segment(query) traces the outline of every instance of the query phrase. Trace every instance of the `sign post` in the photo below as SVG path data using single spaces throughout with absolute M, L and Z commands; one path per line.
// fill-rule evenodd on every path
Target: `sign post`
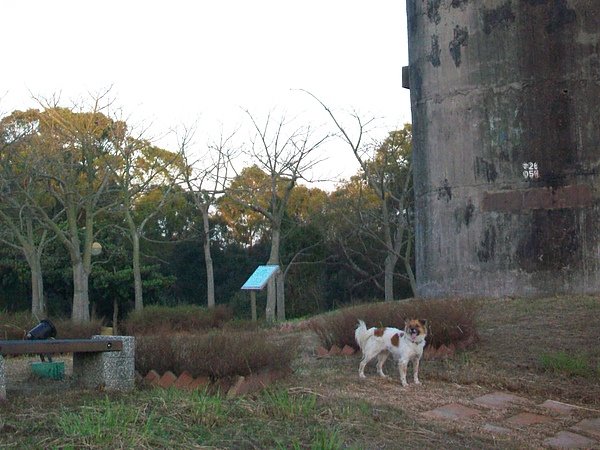
M 244 284 L 241 288 L 243 290 L 250 290 L 251 298 L 251 307 L 252 321 L 257 321 L 256 300 L 256 291 L 264 288 L 272 277 L 276 275 L 280 270 L 278 265 L 263 265 L 257 267 L 253 273 Z

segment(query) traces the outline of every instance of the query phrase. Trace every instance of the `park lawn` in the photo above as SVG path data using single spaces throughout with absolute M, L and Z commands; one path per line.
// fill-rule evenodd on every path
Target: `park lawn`
M 549 398 L 600 411 L 600 299 L 588 295 L 538 299 L 507 299 L 482 301 L 477 320 L 480 341 L 473 347 L 446 360 L 424 361 L 421 367 L 422 386 L 400 387 L 396 370 L 390 361 L 385 368 L 391 379 L 381 380 L 369 365 L 366 380 L 359 380 L 357 374 L 359 355 L 316 358 L 314 352 L 319 343 L 312 331 L 303 329 L 290 332 L 290 337 L 301 340 L 301 349 L 290 376 L 260 393 L 234 398 L 197 391 L 193 393 L 171 389 L 166 390 L 142 387 L 129 394 L 112 394 L 67 388 L 66 382 L 23 380 L 9 387 L 8 400 L 0 406 L 0 448 L 214 448 L 251 449 L 255 448 L 368 449 L 413 447 L 422 448 L 500 448 L 537 447 L 542 435 L 519 436 L 516 432 L 500 439 L 471 425 L 425 420 L 421 413 L 440 404 L 465 401 L 492 391 L 508 391 L 540 403 Z M 7 366 L 19 363 L 19 359 L 7 359 Z

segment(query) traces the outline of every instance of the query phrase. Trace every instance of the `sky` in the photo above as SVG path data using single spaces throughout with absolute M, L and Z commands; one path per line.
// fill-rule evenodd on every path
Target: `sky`
M 411 121 L 409 92 L 401 87 L 401 68 L 408 64 L 405 0 L 221 0 L 215 1 L 195 0 L 105 0 L 98 2 L 75 0 L 3 0 L 2 5 L 3 24 L 0 28 L 3 68 L 0 72 L 0 113 L 40 106 L 34 98 L 50 98 L 58 95 L 65 106 L 83 102 L 109 89 L 109 97 L 131 125 L 143 130 L 146 136 L 165 148 L 176 150 L 177 140 L 172 130 L 195 125 L 198 150 L 222 131 L 226 134 L 238 128 L 240 142 L 248 140 L 246 109 L 261 123 L 270 111 L 314 126 L 318 130 L 334 130 L 323 109 L 299 89 L 310 91 L 325 103 L 342 119 L 347 119 L 349 112 L 356 111 L 362 118 L 377 118 L 374 136 L 379 138 Z M 330 180 L 318 187 L 331 188 L 334 180 L 345 179 L 357 172 L 358 166 L 349 149 L 340 141 L 333 139 L 321 148 L 325 161 L 317 166 L 313 179 Z

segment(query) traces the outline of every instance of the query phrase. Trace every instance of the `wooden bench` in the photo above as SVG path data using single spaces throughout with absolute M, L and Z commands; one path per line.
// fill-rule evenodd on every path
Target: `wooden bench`
M 4 356 L 13 356 L 29 354 L 48 355 L 52 354 L 73 353 L 73 378 L 85 387 L 94 388 L 102 387 L 107 390 L 120 391 L 127 391 L 133 389 L 135 373 L 134 364 L 134 338 L 130 336 L 94 336 L 90 339 L 59 339 L 37 340 L 0 340 L 0 400 L 6 399 L 6 380 Z

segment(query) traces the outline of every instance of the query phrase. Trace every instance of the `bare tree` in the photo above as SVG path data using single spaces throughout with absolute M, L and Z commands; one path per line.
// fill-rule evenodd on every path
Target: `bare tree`
M 208 144 L 207 151 L 200 156 L 192 160 L 192 150 L 195 127 L 185 128 L 178 138 L 180 153 L 183 159 L 185 168 L 182 173 L 183 181 L 192 197 L 196 208 L 201 212 L 202 222 L 203 249 L 206 269 L 207 289 L 207 306 L 213 309 L 215 305 L 215 294 L 213 262 L 211 252 L 211 240 L 210 215 L 211 208 L 215 205 L 218 197 L 224 193 L 224 186 L 227 180 L 228 170 L 236 152 L 231 144 L 236 132 L 226 135 L 221 132 L 219 139 Z
M 379 197 L 382 228 L 382 234 L 380 238 L 386 249 L 386 255 L 384 265 L 384 296 L 386 301 L 394 299 L 394 288 L 393 284 L 395 269 L 398 260 L 402 260 L 413 292 L 416 292 L 416 283 L 411 264 L 412 238 L 412 231 L 410 225 L 410 212 L 408 206 L 412 188 L 411 182 L 412 158 L 405 161 L 408 175 L 403 181 L 403 186 L 398 190 L 392 189 L 399 186 L 388 171 L 390 164 L 389 160 L 379 161 L 379 165 L 374 159 L 373 149 L 381 149 L 387 142 L 369 146 L 365 141 L 368 127 L 373 123 L 374 119 L 363 120 L 355 111 L 351 116 L 355 124 L 355 138 L 351 137 L 350 132 L 338 119 L 329 107 L 313 94 L 302 89 L 322 106 L 333 122 L 338 132 L 339 137 L 349 146 L 354 156 L 359 163 L 369 185 Z M 397 152 L 392 152 L 392 157 L 398 157 Z M 391 132 L 389 139 L 394 137 Z
M 264 123 L 259 123 L 251 113 L 245 110 L 251 123 L 253 132 L 247 154 L 268 177 L 268 185 L 261 187 L 257 190 L 228 188 L 228 196 L 239 205 L 263 215 L 270 225 L 271 245 L 268 265 L 280 265 L 280 255 L 282 223 L 291 193 L 294 188 L 320 160 L 316 156 L 316 152 L 329 135 L 323 135 L 315 138 L 313 130 L 309 125 L 296 127 L 282 115 L 278 120 L 273 119 L 272 112 L 268 114 Z M 268 286 L 266 313 L 267 320 L 273 321 L 277 312 L 277 320 L 285 320 L 285 302 L 283 276 L 278 276 L 275 280 L 271 280 Z

